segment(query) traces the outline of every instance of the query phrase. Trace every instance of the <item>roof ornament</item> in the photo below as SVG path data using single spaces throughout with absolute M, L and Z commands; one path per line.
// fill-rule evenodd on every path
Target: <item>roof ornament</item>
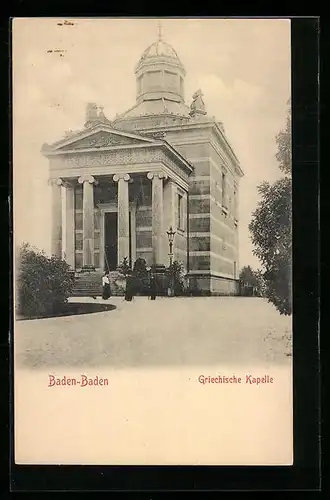
M 88 103 L 86 107 L 86 122 L 91 122 L 97 120 L 97 107 L 96 103 Z
M 192 96 L 193 100 L 190 106 L 190 116 L 194 116 L 198 114 L 206 115 L 205 105 L 203 99 L 203 94 L 200 88 Z
M 104 107 L 102 106 L 97 107 L 99 108 L 98 121 L 107 124 L 111 124 L 111 121 L 107 119 L 107 118 L 104 113 Z
M 103 111 L 104 107 L 103 106 L 99 106 L 95 103 L 88 103 L 86 107 L 86 117 L 85 128 L 91 128 L 96 125 L 101 123 L 110 125 L 111 123 L 105 116 Z

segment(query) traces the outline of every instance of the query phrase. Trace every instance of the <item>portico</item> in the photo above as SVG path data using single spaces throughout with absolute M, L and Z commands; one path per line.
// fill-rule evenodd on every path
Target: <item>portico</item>
M 112 269 L 121 264 L 125 257 L 132 265 L 137 257 L 145 258 L 148 264 L 167 265 L 167 248 L 166 231 L 170 225 L 175 226 L 175 219 L 178 208 L 176 195 L 179 191 L 183 196 L 185 218 L 187 213 L 187 195 L 189 184 L 189 176 L 193 170 L 191 164 L 162 139 L 113 130 L 110 125 L 98 124 L 87 131 L 79 133 L 52 146 L 44 147 L 43 152 L 50 160 L 50 180 L 52 187 L 52 253 L 60 257 L 64 257 L 74 270 L 94 269 L 99 270 Z M 187 225 L 181 229 L 180 237 L 187 241 Z

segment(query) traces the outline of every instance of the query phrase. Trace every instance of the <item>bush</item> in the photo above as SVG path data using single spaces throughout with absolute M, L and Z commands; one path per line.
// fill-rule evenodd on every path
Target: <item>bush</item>
M 185 295 L 185 282 L 184 278 L 185 274 L 183 263 L 178 261 L 174 261 L 167 269 L 167 273 L 169 281 L 169 285 L 173 287 L 173 291 L 175 296 Z
M 142 278 L 148 276 L 147 266 L 146 263 L 145 259 L 139 257 L 136 260 L 133 267 L 133 276 L 138 278 Z
M 119 267 L 120 268 L 118 268 L 122 275 L 123 274 L 126 278 L 130 273 L 131 275 L 131 268 L 129 264 L 128 259 L 129 258 L 125 257 Z
M 72 291 L 73 285 L 73 280 L 72 273 L 68 264 L 63 260 L 54 256 L 49 258 L 42 252 L 31 248 L 28 244 L 24 244 L 20 248 L 18 252 L 17 272 L 16 277 L 16 308 L 18 313 L 28 317 L 35 316 L 42 316 L 46 314 L 55 313 L 61 311 Z

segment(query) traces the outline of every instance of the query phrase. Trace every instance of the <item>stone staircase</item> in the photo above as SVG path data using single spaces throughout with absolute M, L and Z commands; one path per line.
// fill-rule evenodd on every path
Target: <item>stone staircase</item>
M 102 278 L 103 274 L 98 272 L 82 272 L 75 274 L 75 282 L 72 294 L 73 297 L 102 297 Z M 123 296 L 125 292 L 125 283 L 123 283 L 123 278 L 121 274 L 117 271 L 110 271 L 110 280 L 111 296 Z
M 92 296 L 100 297 L 102 294 L 102 274 L 95 272 L 82 272 L 75 274 L 75 281 L 73 290 L 72 295 L 74 297 L 94 297 Z

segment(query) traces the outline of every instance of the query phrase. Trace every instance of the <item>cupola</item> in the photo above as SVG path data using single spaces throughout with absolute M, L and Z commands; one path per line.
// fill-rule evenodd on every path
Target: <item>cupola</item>
M 135 69 L 137 84 L 137 103 L 145 101 L 159 99 L 163 98 L 169 100 L 177 102 L 184 102 L 184 84 L 185 70 L 176 52 L 172 46 L 163 40 L 161 25 L 159 25 L 158 39 L 145 50 L 140 59 Z

